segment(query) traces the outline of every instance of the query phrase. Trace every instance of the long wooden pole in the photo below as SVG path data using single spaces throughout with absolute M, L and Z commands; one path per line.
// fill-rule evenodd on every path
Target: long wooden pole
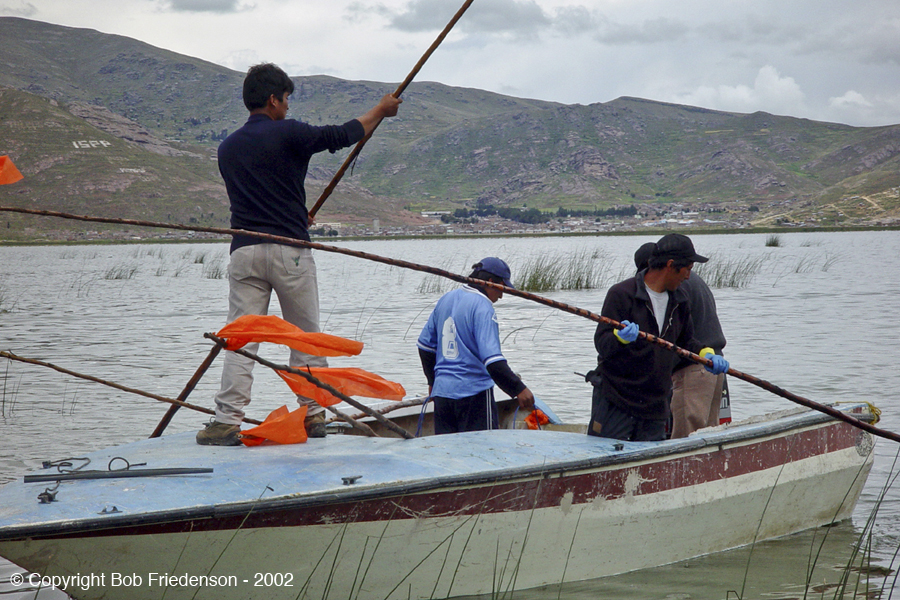
M 184 402 L 126 386 L 92 376 L 79 373 L 53 364 L 48 362 L 22 357 L 8 351 L 0 351 L 0 357 L 21 362 L 50 368 L 58 372 L 105 385 L 123 391 L 197 411 L 205 414 L 216 415 L 213 410 L 200 406 Z M 249 423 L 257 425 L 262 423 L 260 421 L 244 417 L 243 421 Z
M 220 352 L 223 346 L 216 344 L 210 351 L 207 356 L 190 379 L 176 400 L 183 403 L 196 386 L 200 379 L 204 375 Z M 180 404 L 172 404 L 149 437 L 152 438 L 160 437 L 180 407 Z
M 462 283 L 493 287 L 502 290 L 505 294 L 514 295 L 595 321 L 605 323 L 617 328 L 622 326 L 619 322 L 586 310 L 527 292 L 480 280 L 476 280 L 433 267 L 318 243 L 249 231 L 219 228 L 148 222 L 135 220 L 82 216 L 50 211 L 12 207 L 0 207 L 0 212 L 15 212 L 87 221 L 213 233 L 225 235 L 243 235 L 281 244 L 314 249 L 351 256 L 394 266 L 430 273 Z M 900 435 L 880 429 L 835 409 L 793 394 L 766 381 L 731 368 L 729 374 L 796 403 L 827 414 L 880 437 L 900 443 Z M 712 362 L 655 336 L 640 332 L 645 339 L 663 346 L 696 363 L 708 365 Z
M 467 0 L 446 26 L 392 95 L 397 99 L 411 82 L 431 55 L 437 48 L 469 7 L 474 0 Z M 359 141 L 347 157 L 328 185 L 323 191 L 314 205 L 309 211 L 309 217 L 312 219 L 333 191 L 350 165 L 355 161 L 367 141 L 371 138 L 381 121 L 379 120 L 371 132 Z

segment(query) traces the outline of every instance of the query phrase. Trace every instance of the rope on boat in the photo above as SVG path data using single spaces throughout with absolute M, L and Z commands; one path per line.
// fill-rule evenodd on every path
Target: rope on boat
M 239 235 L 260 239 L 268 242 L 340 254 L 440 276 L 460 283 L 495 288 L 506 294 L 523 298 L 597 322 L 620 328 L 619 322 L 587 310 L 527 292 L 487 281 L 469 278 L 438 268 L 411 262 L 319 243 L 245 230 L 166 223 L 139 220 L 76 215 L 54 211 L 0 206 L 0 212 L 13 212 L 85 221 L 211 233 L 223 235 Z M 826 414 L 879 437 L 900 443 L 900 434 L 881 429 L 829 406 L 801 397 L 760 378 L 744 373 L 732 367 L 726 373 L 798 404 Z M 676 353 L 681 357 L 699 364 L 711 366 L 713 362 L 658 337 L 642 331 L 638 335 L 649 342 L 654 343 Z M 175 402 L 166 398 L 166 402 Z

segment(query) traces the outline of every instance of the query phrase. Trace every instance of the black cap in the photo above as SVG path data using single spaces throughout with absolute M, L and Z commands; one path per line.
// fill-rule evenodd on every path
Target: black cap
M 634 254 L 634 259 L 635 265 L 638 271 L 648 268 L 650 259 L 657 244 L 652 242 L 647 242 L 640 247 Z
M 708 258 L 697 254 L 689 237 L 682 234 L 672 233 L 664 236 L 657 242 L 653 254 L 654 257 L 679 260 L 688 260 L 697 263 L 704 263 L 708 261 Z

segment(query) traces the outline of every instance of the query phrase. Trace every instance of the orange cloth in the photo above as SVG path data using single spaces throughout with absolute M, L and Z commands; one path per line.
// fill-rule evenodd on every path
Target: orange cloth
M 291 444 L 306 443 L 307 437 L 304 422 L 307 412 L 307 406 L 302 406 L 290 413 L 285 405 L 269 413 L 262 424 L 250 429 L 241 432 L 241 440 L 244 445 L 249 446 L 280 444 Z
M 308 369 L 304 368 L 310 375 L 334 388 L 347 396 L 361 396 L 369 398 L 377 398 L 393 400 L 402 400 L 406 393 L 402 385 L 387 380 L 376 374 L 357 368 L 337 368 L 313 367 Z M 295 393 L 313 399 L 319 404 L 327 407 L 338 403 L 342 400 L 334 396 L 329 392 L 315 385 L 302 376 L 288 372 L 276 371 Z
M 328 357 L 358 355 L 364 346 L 361 342 L 327 334 L 305 332 L 301 329 L 276 316 L 244 315 L 222 328 L 216 335 L 227 341 L 226 350 L 236 350 L 249 343 L 266 342 L 286 345 L 291 348 L 311 355 Z
M 535 430 L 540 429 L 540 427 L 549 423 L 549 417 L 544 412 L 539 409 L 535 409 L 524 419 L 529 429 Z
M 0 156 L 0 185 L 5 184 L 11 184 L 23 179 L 23 175 L 19 171 L 8 156 Z

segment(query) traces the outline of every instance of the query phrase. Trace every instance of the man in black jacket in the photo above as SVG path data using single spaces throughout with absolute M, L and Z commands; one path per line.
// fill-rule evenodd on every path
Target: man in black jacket
M 598 352 L 598 366 L 590 378 L 594 387 L 589 435 L 632 441 L 656 441 L 665 439 L 668 400 L 672 390 L 672 374 L 677 355 L 669 350 L 638 337 L 640 329 L 714 361 L 712 371 L 718 373 L 728 370 L 728 362 L 708 348 L 703 348 L 695 338 L 688 299 L 678 288 L 688 278 L 695 262 L 707 262 L 707 258 L 696 253 L 690 238 L 680 234 L 668 234 L 658 241 L 651 255 L 648 269 L 639 272 L 635 277 L 616 284 L 608 291 L 601 314 L 622 324 L 619 330 L 605 323 L 599 324 L 595 334 L 595 346 Z

